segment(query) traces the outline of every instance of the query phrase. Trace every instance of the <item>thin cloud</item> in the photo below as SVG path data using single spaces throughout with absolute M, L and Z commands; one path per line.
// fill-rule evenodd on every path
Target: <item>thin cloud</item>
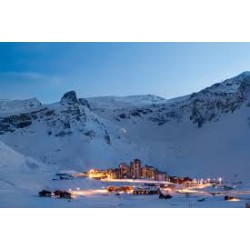
M 30 85 L 38 85 L 57 86 L 61 86 L 63 83 L 63 79 L 57 76 L 52 76 L 39 73 L 35 72 L 0 72 L 0 85 L 4 84 L 21 85 L 19 84 Z
M 35 97 L 39 99 L 40 101 L 45 102 L 50 102 L 55 96 L 59 99 L 58 91 L 65 88 L 63 79 L 57 76 L 47 75 L 35 72 L 0 72 L 0 99 L 27 99 Z

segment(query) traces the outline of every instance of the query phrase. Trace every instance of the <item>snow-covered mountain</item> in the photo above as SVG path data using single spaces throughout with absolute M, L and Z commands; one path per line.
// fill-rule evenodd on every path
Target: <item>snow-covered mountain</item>
M 9 114 L 5 112 L 1 114 L 0 121 L 0 128 L 1 140 L 19 152 L 23 154 L 31 156 L 38 160 L 50 165 L 58 165 L 64 168 L 72 168 L 80 170 L 97 165 L 108 164 L 112 165 L 114 160 L 118 161 L 122 158 L 124 160 L 130 157 L 135 157 L 137 151 L 141 151 L 141 149 L 137 149 L 134 143 L 126 139 L 122 130 L 111 122 L 104 119 L 91 111 L 88 101 L 82 98 L 77 99 L 76 92 L 72 91 L 65 94 L 59 103 L 48 105 L 43 105 L 33 106 L 30 110 L 16 111 L 16 109 L 11 110 Z
M 167 101 L 167 100 L 161 97 L 156 96 L 152 95 L 137 95 L 135 96 L 118 97 L 114 96 L 98 97 L 89 98 L 87 99 L 93 109 L 100 109 L 105 111 L 107 109 L 112 109 L 112 110 L 124 108 L 125 110 L 134 106 L 144 106 L 152 104 L 163 103 Z
M 220 83 L 215 84 L 199 92 L 182 97 L 171 99 L 170 100 L 162 99 L 157 102 L 150 102 L 150 98 L 147 102 L 142 103 L 137 101 L 131 102 L 125 100 L 128 98 L 119 98 L 108 97 L 90 98 L 88 100 L 92 109 L 101 116 L 114 121 L 132 120 L 135 124 L 138 120 L 150 121 L 154 122 L 161 126 L 169 122 L 174 121 L 181 122 L 190 120 L 200 128 L 203 124 L 209 121 L 216 121 L 223 113 L 233 112 L 237 109 L 248 99 L 249 89 L 250 73 L 244 72 L 238 76 Z
M 250 178 L 250 156 L 249 152 L 250 144 L 250 72 L 245 72 L 237 76 L 190 95 L 169 100 L 152 95 L 120 97 L 77 98 L 76 93 L 72 91 L 65 94 L 59 103 L 44 105 L 35 99 L 24 101 L 0 101 L 0 140 L 15 150 L 48 165 L 83 170 L 92 167 L 106 167 L 115 166 L 121 161 L 128 162 L 136 157 L 142 159 L 144 163 L 152 164 L 175 175 L 206 176 L 216 176 L 221 175 L 230 178 L 236 175 L 240 178 Z
M 42 104 L 35 98 L 31 98 L 33 99 L 21 100 L 10 100 L 0 99 L 0 113 L 1 115 L 5 114 L 25 112 L 25 111 L 30 110 L 33 108 L 39 107 Z

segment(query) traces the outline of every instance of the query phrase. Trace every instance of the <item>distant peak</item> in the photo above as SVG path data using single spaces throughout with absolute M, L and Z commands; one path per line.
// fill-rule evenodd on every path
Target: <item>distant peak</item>
M 35 98 L 33 98 L 26 100 L 34 104 L 41 105 L 41 103 L 38 99 L 34 97 Z
M 240 86 L 243 85 L 244 88 L 245 85 L 249 86 L 250 84 L 250 71 L 247 71 L 243 72 L 235 77 L 232 78 L 225 81 L 228 85 L 228 83 L 231 84 L 229 83 L 233 84 L 233 83 Z
M 243 72 L 240 74 L 232 78 L 228 79 L 230 81 L 234 80 L 241 81 L 245 80 L 250 81 L 250 71 L 246 71 L 244 72 Z
M 250 77 L 250 71 L 246 71 L 244 72 L 243 72 L 237 76 L 247 77 Z
M 61 99 L 60 103 L 63 104 L 69 104 L 78 103 L 78 99 L 75 91 L 68 91 L 70 92 L 66 92 Z

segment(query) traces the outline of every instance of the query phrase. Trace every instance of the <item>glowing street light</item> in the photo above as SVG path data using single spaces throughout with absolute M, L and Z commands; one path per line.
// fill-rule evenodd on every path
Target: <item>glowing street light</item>
M 218 179 L 220 185 L 222 182 L 222 178 L 220 177 Z

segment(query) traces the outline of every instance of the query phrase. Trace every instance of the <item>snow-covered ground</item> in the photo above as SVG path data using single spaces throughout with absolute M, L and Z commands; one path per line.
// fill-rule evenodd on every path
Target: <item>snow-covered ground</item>
M 197 192 L 189 192 L 186 188 L 183 193 L 175 192 L 169 193 L 174 197 L 171 199 L 159 199 L 159 195 L 144 195 L 122 194 L 118 195 L 106 191 L 106 188 L 113 183 L 103 182 L 86 178 L 76 178 L 71 180 L 50 181 L 43 187 L 54 191 L 58 189 L 74 191 L 77 195 L 71 200 L 66 199 L 41 197 L 38 196 L 37 189 L 14 189 L 2 191 L 0 193 L 0 207 L 71 207 L 94 208 L 98 207 L 103 208 L 107 207 L 108 208 L 159 208 L 196 208 L 209 207 L 236 208 L 244 208 L 246 203 L 250 202 L 250 188 L 248 188 L 243 185 L 238 187 L 231 191 L 226 191 L 222 189 L 212 188 L 197 189 Z M 238 201 L 225 201 L 223 197 L 227 195 L 237 197 Z M 216 193 L 216 196 L 211 195 L 212 191 Z M 124 186 L 124 183 L 119 184 Z

